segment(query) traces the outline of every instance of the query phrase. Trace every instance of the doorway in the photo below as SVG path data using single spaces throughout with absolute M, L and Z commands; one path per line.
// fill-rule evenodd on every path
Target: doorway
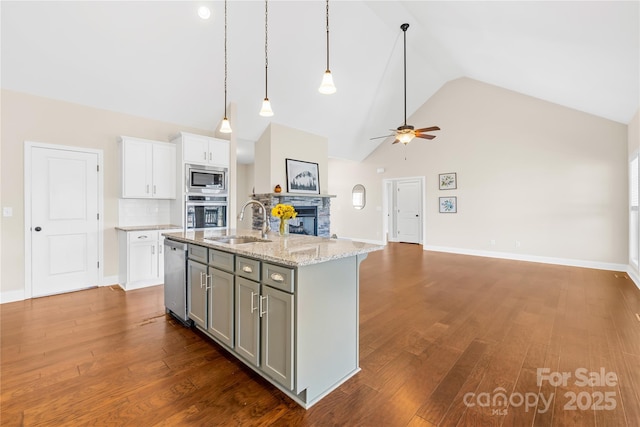
M 384 222 L 387 235 L 387 240 L 391 242 L 400 242 L 422 244 L 424 240 L 423 232 L 424 228 L 424 197 L 423 193 L 425 186 L 424 177 L 414 177 L 412 178 L 406 178 L 385 180 L 383 184 L 385 196 L 385 215 Z
M 25 290 L 25 298 L 50 295 L 98 286 L 101 278 L 103 213 L 102 151 L 73 147 L 27 142 L 25 148 Z

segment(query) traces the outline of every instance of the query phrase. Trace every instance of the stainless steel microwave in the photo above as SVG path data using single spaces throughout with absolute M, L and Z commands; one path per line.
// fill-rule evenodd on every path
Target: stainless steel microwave
M 186 181 L 187 193 L 227 193 L 227 168 L 218 168 L 195 165 L 186 165 Z

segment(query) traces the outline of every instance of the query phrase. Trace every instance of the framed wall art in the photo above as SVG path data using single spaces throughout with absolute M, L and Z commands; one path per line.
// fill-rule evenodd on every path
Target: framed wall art
M 444 190 L 457 189 L 457 173 L 444 173 L 439 175 L 439 189 Z
M 315 163 L 290 159 L 286 159 L 287 192 L 295 193 L 320 194 L 319 183 L 319 178 L 318 163 Z
M 456 195 L 451 197 L 439 197 L 439 213 L 457 213 L 457 199 Z

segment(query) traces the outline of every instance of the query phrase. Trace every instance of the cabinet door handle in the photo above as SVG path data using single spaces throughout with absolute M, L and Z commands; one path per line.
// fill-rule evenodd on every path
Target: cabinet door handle
M 205 280 L 203 283 L 203 275 L 206 278 L 206 275 L 204 272 L 200 272 L 200 283 L 201 281 L 200 286 L 201 288 L 205 286 L 206 282 L 206 279 Z
M 213 286 L 212 277 L 212 275 L 206 275 L 206 290 L 210 290 Z
M 159 252 L 159 254 L 162 254 L 163 252 L 163 246 L 161 243 L 158 248 Z
M 282 274 L 276 273 L 271 273 L 270 276 L 271 279 L 276 282 L 284 282 L 284 277 Z
M 203 152 L 204 156 L 204 159 L 206 162 L 207 158 L 207 152 L 205 152 L 207 151 Z
M 252 273 L 253 271 L 252 267 L 247 265 L 244 265 L 242 268 L 243 271 L 247 273 Z
M 212 154 L 213 153 L 209 152 L 209 161 L 213 160 L 212 159 Z
M 153 188 L 153 193 L 155 196 L 156 192 L 156 186 L 154 183 Z
M 260 312 L 259 310 L 260 317 L 262 317 L 267 314 L 268 310 L 268 296 L 260 296 L 259 298 Z
M 154 256 L 155 254 L 155 245 L 153 246 L 151 246 L 151 252 Z
M 251 309 L 251 313 L 253 313 L 258 307 L 257 308 L 254 304 L 254 297 L 260 295 L 256 294 L 252 291 L 251 294 L 251 303 L 250 305 Z
M 148 183 L 146 186 L 146 192 L 148 195 L 149 192 L 149 188 L 150 190 L 149 185 Z

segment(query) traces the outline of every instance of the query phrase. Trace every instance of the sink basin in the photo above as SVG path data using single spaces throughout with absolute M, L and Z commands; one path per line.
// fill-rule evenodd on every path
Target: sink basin
M 213 241 L 218 243 L 233 244 L 257 243 L 260 242 L 271 242 L 271 240 L 263 239 L 251 236 L 229 236 L 216 239 L 210 239 Z

